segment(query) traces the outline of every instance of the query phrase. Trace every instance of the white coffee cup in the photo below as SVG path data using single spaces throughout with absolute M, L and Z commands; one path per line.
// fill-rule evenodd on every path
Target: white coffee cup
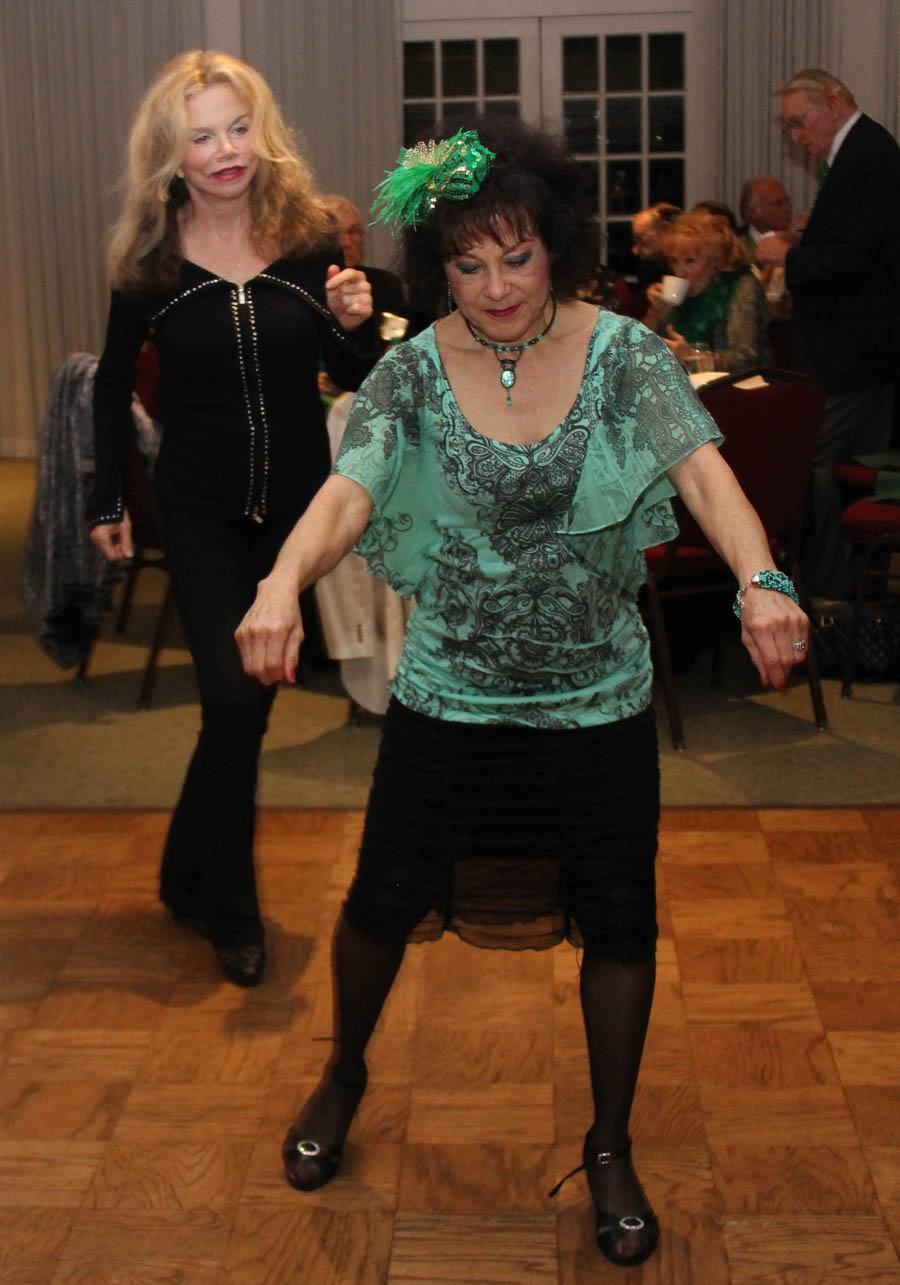
M 690 283 L 685 279 L 671 275 L 664 275 L 661 280 L 662 298 L 668 304 L 675 306 L 682 304 L 687 296 Z

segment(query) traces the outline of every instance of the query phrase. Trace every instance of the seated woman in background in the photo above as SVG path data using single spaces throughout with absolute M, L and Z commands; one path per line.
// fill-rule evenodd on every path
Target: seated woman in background
M 716 367 L 731 374 L 771 361 L 768 333 L 770 317 L 766 296 L 749 266 L 741 243 L 724 218 L 707 212 L 691 212 L 680 216 L 662 237 L 662 247 L 673 274 L 688 281 L 688 294 L 683 303 L 673 308 L 663 301 L 661 282 L 647 287 L 649 309 L 644 322 L 652 330 L 660 334 L 678 359 L 684 363 L 701 343 L 717 354 Z

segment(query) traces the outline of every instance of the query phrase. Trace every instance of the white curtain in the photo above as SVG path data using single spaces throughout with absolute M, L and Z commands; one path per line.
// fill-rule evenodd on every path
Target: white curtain
M 115 188 L 123 166 L 125 141 L 135 108 L 148 82 L 163 63 L 180 50 L 203 42 L 203 0 L 154 0 L 153 5 L 110 0 L 2 0 L 0 17 L 0 224 L 4 254 L 4 278 L 0 300 L 0 455 L 25 457 L 34 455 L 54 369 L 73 351 L 98 351 L 103 339 L 108 292 L 104 262 L 105 235 L 116 203 Z
M 393 165 L 402 142 L 402 116 L 400 0 L 243 0 L 244 58 L 265 73 L 287 117 L 297 127 L 303 153 L 311 162 L 321 189 L 345 195 L 358 205 L 368 223 L 373 187 Z M 366 261 L 377 266 L 390 266 L 394 248 L 389 235 L 381 225 L 367 229 Z
M 771 174 L 781 180 L 793 197 L 795 213 L 810 207 L 816 190 L 817 168 L 808 163 L 801 148 L 792 147 L 779 131 L 777 89 L 795 72 L 810 65 L 839 72 L 837 61 L 837 19 L 834 0 L 721 0 L 719 19 L 719 78 L 722 99 L 718 105 L 718 197 L 736 208 L 741 186 L 750 175 Z

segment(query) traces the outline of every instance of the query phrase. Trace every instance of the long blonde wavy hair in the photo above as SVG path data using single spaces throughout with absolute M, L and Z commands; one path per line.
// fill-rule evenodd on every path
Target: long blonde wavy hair
M 311 169 L 299 153 L 270 89 L 261 75 L 242 61 L 218 51 L 192 50 L 176 56 L 164 67 L 141 102 L 130 134 L 122 211 L 111 232 L 108 265 L 114 287 L 132 293 L 162 290 L 175 285 L 182 261 L 179 245 L 179 210 L 189 198 L 186 187 L 176 174 L 190 137 L 186 102 L 197 93 L 215 84 L 227 84 L 247 103 L 251 120 L 251 137 L 260 162 L 249 189 L 253 244 L 262 255 L 274 244 L 281 255 L 300 254 L 336 242 L 335 223 L 329 211 L 316 194 Z

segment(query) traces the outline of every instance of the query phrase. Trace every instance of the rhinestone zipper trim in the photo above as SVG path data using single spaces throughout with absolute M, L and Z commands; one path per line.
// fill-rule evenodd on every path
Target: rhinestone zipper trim
M 238 363 L 250 431 L 249 448 L 249 476 L 247 496 L 244 513 L 258 522 L 263 520 L 253 508 L 253 501 L 256 488 L 256 424 L 254 418 L 248 375 L 240 313 L 240 306 L 247 303 L 244 288 L 235 286 L 231 290 L 231 309 L 234 323 Z
M 262 272 L 257 279 L 270 281 L 289 289 L 303 298 L 328 324 L 331 331 L 340 342 L 351 348 L 360 356 L 373 355 L 358 353 L 347 332 L 341 328 L 330 311 L 326 308 L 307 291 L 296 284 L 269 273 Z
M 150 318 L 150 324 L 153 325 L 172 308 L 179 303 L 198 292 L 214 286 L 225 284 L 221 278 L 213 278 L 183 291 L 168 303 Z
M 251 514 L 254 520 L 261 521 L 265 518 L 268 490 L 270 454 L 270 437 L 265 407 L 262 377 L 259 361 L 258 334 L 252 296 L 248 287 L 240 293 L 245 294 L 250 328 L 251 352 L 256 382 L 258 407 L 262 437 L 262 475 L 258 504 Z

